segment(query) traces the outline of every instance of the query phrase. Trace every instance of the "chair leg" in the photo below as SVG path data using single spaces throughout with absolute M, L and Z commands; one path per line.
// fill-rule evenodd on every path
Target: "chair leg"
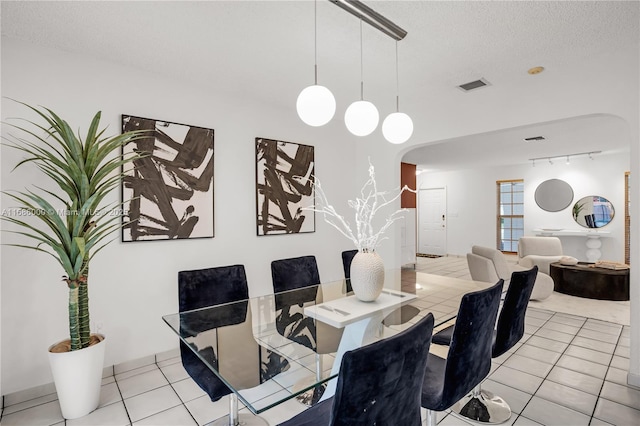
M 486 424 L 496 424 L 503 423 L 510 419 L 511 415 L 511 410 L 508 404 L 502 398 L 482 389 L 480 383 L 474 390 L 451 407 L 452 413 L 457 416 L 463 418 Z
M 426 421 L 426 426 L 436 426 L 437 422 L 437 411 L 433 410 L 427 410 Z

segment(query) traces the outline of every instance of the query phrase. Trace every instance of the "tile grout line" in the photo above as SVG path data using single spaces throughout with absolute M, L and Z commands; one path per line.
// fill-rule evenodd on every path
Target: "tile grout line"
M 581 317 L 586 319 L 579 328 L 577 332 L 573 336 L 569 343 L 568 341 L 567 347 L 563 351 L 557 361 L 553 364 L 552 368 L 543 379 L 540 385 L 533 394 L 531 400 L 535 396 L 546 380 L 548 380 L 553 383 L 557 383 L 552 380 L 548 379 L 548 377 L 552 369 L 557 366 L 558 361 L 560 360 L 563 355 L 565 355 L 567 350 L 568 350 L 572 343 L 578 335 L 581 330 L 585 329 L 584 326 L 588 321 L 590 319 L 587 317 Z M 584 415 L 589 416 L 589 425 L 593 421 L 595 412 L 598 402 L 600 398 L 600 394 L 606 380 L 606 372 L 604 378 L 603 376 L 602 383 L 599 393 L 596 397 L 596 402 L 592 411 L 592 415 L 585 414 L 572 408 L 564 405 L 559 404 L 556 402 L 547 400 L 552 403 L 580 414 L 584 414 Z M 554 317 L 558 314 L 562 314 L 562 313 L 555 312 L 544 325 L 548 322 Z M 611 359 L 607 368 L 607 373 L 611 362 Z M 537 397 L 545 400 L 547 399 L 542 397 Z M 585 361 L 593 362 L 595 361 L 586 360 Z M 565 384 L 559 384 L 566 387 Z M 584 374 L 586 373 L 579 372 L 578 373 Z M 613 353 L 611 358 L 613 360 Z M 577 316 L 576 314 L 572 316 Z M 591 330 L 587 328 L 586 330 Z M 594 329 L 590 331 L 595 331 Z M 595 377 L 594 375 L 590 377 Z M 577 345 L 575 346 L 582 347 Z M 614 350 L 615 353 L 615 347 Z M 618 339 L 619 341 L 619 336 Z M 617 343 L 616 346 L 617 348 Z M 588 349 L 590 348 L 585 348 Z M 600 364 L 603 365 L 605 364 Z M 574 371 L 576 370 L 571 370 Z M 585 374 L 588 375 L 590 374 Z M 524 407 L 523 410 L 524 412 Z
M 130 416 L 129 411 L 125 402 L 125 400 L 115 375 L 115 366 L 113 369 L 113 373 L 114 382 L 116 385 L 117 390 L 120 395 L 125 412 L 129 421 L 129 425 L 132 425 L 133 423 Z
M 518 420 L 519 416 L 529 420 L 533 421 L 535 421 L 523 415 L 524 412 L 527 406 L 529 405 L 536 393 L 542 385 L 546 379 L 546 376 L 542 381 L 540 385 L 538 387 L 531 395 L 531 396 L 523 407 L 521 411 L 517 416 L 514 422 Z M 529 338 L 533 336 L 545 325 L 550 322 L 551 319 L 555 314 L 556 313 L 552 314 L 537 328 L 535 332 L 531 334 Z M 510 358 L 514 355 L 517 350 L 513 352 L 512 352 L 509 357 L 507 357 L 501 365 L 501 366 Z M 551 369 L 555 368 L 556 363 L 554 363 Z M 526 323 L 526 318 L 525 320 L 525 325 Z M 522 347 L 522 345 L 518 348 Z M 517 390 L 519 389 L 513 388 Z M 559 356 L 558 361 L 560 358 Z M 554 339 L 549 339 L 552 340 Z M 569 346 L 568 344 L 567 347 Z M 507 386 L 509 385 L 504 385 Z
M 193 415 L 179 395 L 166 375 L 162 369 L 158 364 L 157 353 L 154 358 L 155 358 L 155 364 L 167 381 L 171 389 L 177 397 L 181 404 L 185 409 L 193 420 L 196 425 L 198 425 L 197 421 Z M 151 416 L 170 410 L 169 409 L 176 407 L 172 407 L 162 411 L 155 413 Z M 179 365 L 182 365 L 181 361 Z M 150 415 L 146 418 L 151 417 Z M 139 419 L 142 420 L 144 419 Z

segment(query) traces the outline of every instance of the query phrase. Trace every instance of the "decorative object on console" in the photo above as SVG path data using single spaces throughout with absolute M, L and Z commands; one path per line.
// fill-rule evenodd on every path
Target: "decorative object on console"
M 121 176 L 118 172 L 121 166 L 142 158 L 140 154 L 131 152 L 122 157 L 116 156 L 121 147 L 142 137 L 144 132 L 128 132 L 112 137 L 104 137 L 105 129 L 99 130 L 101 112 L 95 114 L 84 139 L 73 131 L 69 124 L 49 109 L 32 107 L 20 102 L 38 116 L 44 124 L 24 119 L 28 126 L 10 125 L 27 136 L 8 136 L 8 145 L 26 156 L 16 165 L 33 164 L 50 179 L 41 185 L 50 189 L 3 192 L 18 204 L 14 214 L 3 214 L 1 219 L 11 224 L 5 231 L 29 238 L 32 243 L 7 244 L 50 254 L 59 263 L 65 274 L 62 281 L 68 286 L 69 338 L 49 347 L 49 359 L 62 414 L 67 420 L 84 416 L 96 409 L 99 403 L 106 342 L 103 335 L 90 333 L 88 290 L 89 265 L 91 260 L 110 241 L 111 233 L 119 228 L 120 204 L 104 206 L 103 202 L 119 184 Z M 22 220 L 26 216 L 31 216 L 32 220 Z M 36 139 L 32 143 L 27 138 Z
M 314 171 L 315 167 L 313 146 L 262 138 L 256 138 L 256 208 L 257 236 L 315 232 L 315 215 L 306 213 L 302 207 L 311 204 L 314 197 Z
M 566 256 L 562 256 L 559 261 L 560 264 L 565 265 L 575 265 L 578 263 L 578 259 L 574 258 L 576 257 Z
M 122 115 L 122 131 L 145 130 L 149 135 L 123 147 L 123 156 L 142 151 L 152 154 L 133 162 L 133 167 L 123 170 L 123 200 L 127 200 L 125 209 L 128 221 L 123 228 L 122 242 L 153 240 L 208 238 L 214 238 L 214 130 L 206 128 L 126 115 Z
M 314 205 L 302 209 L 322 213 L 325 221 L 336 229 L 343 235 L 352 241 L 358 250 L 351 263 L 351 284 L 356 295 L 362 301 L 373 301 L 380 295 L 384 282 L 384 269 L 382 260 L 375 250 L 383 240 L 382 236 L 386 230 L 398 220 L 402 218 L 401 214 L 405 209 L 400 209 L 389 215 L 379 228 L 375 228 L 374 219 L 381 209 L 395 202 L 405 190 L 416 192 L 406 185 L 398 191 L 396 195 L 390 196 L 390 191 L 384 192 L 378 191 L 375 176 L 374 166 L 369 162 L 369 178 L 360 191 L 362 197 L 347 201 L 348 205 L 355 211 L 356 231 L 355 233 L 351 225 L 329 202 L 319 180 L 313 183 L 319 199 Z
M 537 205 L 543 210 L 551 212 L 557 212 L 562 210 L 569 206 L 573 200 L 573 190 L 567 182 L 559 179 L 550 179 L 539 184 L 535 191 L 534 197 Z
M 604 261 L 598 261 L 591 265 L 589 267 L 602 268 L 616 270 L 626 269 L 630 269 L 630 266 L 624 263 L 617 262 L 613 261 L 606 261 L 602 260 Z
M 576 202 L 573 208 L 573 217 L 576 222 L 583 227 L 590 228 L 600 228 L 609 224 L 614 217 L 615 211 L 611 202 L 605 198 L 600 196 L 585 196 Z

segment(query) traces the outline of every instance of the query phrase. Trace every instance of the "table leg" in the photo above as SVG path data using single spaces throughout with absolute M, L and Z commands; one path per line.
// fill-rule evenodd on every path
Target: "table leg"
M 343 356 L 346 352 L 363 346 L 379 339 L 380 335 L 380 326 L 385 316 L 385 312 L 378 312 L 377 314 L 346 326 L 343 333 L 332 369 L 331 375 L 338 374 Z M 327 382 L 327 387 L 321 399 L 321 401 L 333 396 L 335 393 L 337 382 L 337 377 Z
M 243 425 L 248 426 L 268 426 L 268 422 L 264 419 L 258 416 L 251 414 L 240 414 L 238 411 L 238 399 L 236 393 L 231 393 L 229 396 L 229 415 L 221 418 L 209 424 L 208 426 L 239 426 Z

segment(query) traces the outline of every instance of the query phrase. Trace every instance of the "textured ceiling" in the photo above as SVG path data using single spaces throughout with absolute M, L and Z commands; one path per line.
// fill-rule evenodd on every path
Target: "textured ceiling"
M 300 89 L 313 82 L 313 1 L 217 1 L 179 2 L 105 1 L 43 2 L 2 0 L 2 35 L 94 57 L 201 85 L 242 98 L 251 98 L 291 110 Z M 415 140 L 433 140 L 421 122 L 433 119 L 438 105 L 464 107 L 465 95 L 454 87 L 484 76 L 493 86 L 481 89 L 508 92 L 536 90 L 525 70 L 541 64 L 557 73 L 575 63 L 588 64 L 606 52 L 638 49 L 638 6 L 636 2 L 519 1 L 505 2 L 365 1 L 370 6 L 408 31 L 408 36 L 399 43 L 401 107 L 416 120 Z M 359 24 L 357 19 L 327 1 L 318 0 L 318 50 L 319 82 L 331 88 L 336 97 L 340 117 L 348 104 L 359 97 Z M 365 25 L 364 30 L 364 67 L 365 97 L 375 103 L 383 116 L 391 112 L 395 105 L 394 40 Z M 412 155 L 417 163 L 423 162 L 418 155 Z

